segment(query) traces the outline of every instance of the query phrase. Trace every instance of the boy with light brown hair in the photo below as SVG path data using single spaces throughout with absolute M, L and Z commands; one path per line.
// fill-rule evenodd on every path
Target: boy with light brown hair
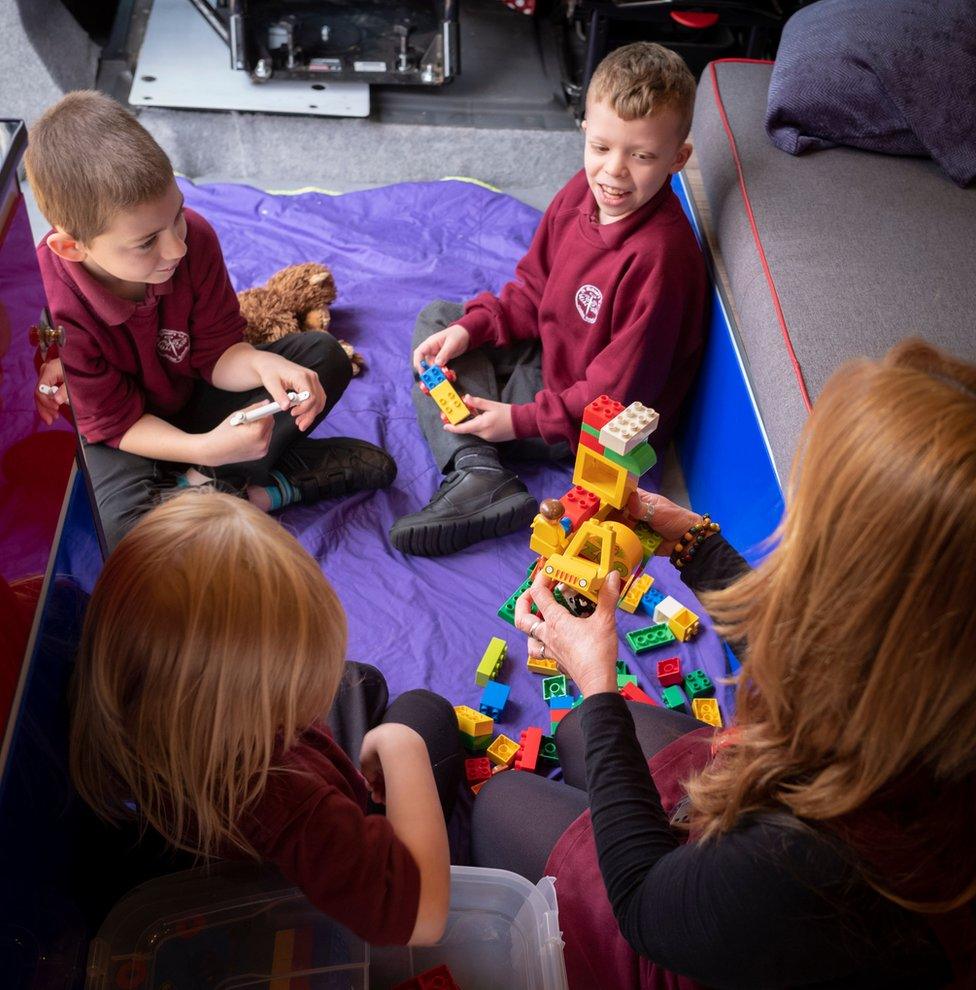
M 403 552 L 424 555 L 451 553 L 487 537 L 505 535 L 529 525 L 538 504 L 515 473 L 502 466 L 498 453 L 537 460 L 561 459 L 577 444 L 584 406 L 604 392 L 627 404 L 637 400 L 660 411 L 659 443 L 666 443 L 697 369 L 703 344 L 707 279 L 699 246 L 669 181 L 688 161 L 695 80 L 678 55 L 656 44 L 640 42 L 617 49 L 599 64 L 587 92 L 584 167 L 556 196 L 541 221 L 527 255 L 516 265 L 515 278 L 496 295 L 486 291 L 462 306 L 440 299 L 419 314 L 413 340 L 413 362 L 452 363 L 459 390 L 475 416 L 457 425 L 442 425 L 436 404 L 414 389 L 418 421 L 445 479 L 425 509 L 400 519 L 391 530 L 391 542 Z
M 165 152 L 135 118 L 109 97 L 93 91 L 70 92 L 33 125 L 24 165 L 39 207 L 53 228 L 36 249 L 53 323 L 66 331 L 59 360 L 43 367 L 40 385 L 67 385 L 110 549 L 166 489 L 212 483 L 238 491 L 263 510 L 390 485 L 396 467 L 384 451 L 361 440 L 305 438 L 337 402 L 352 375 L 349 360 L 330 334 L 298 334 L 254 348 L 243 340 L 244 323 L 214 230 L 203 217 L 187 207 Z M 271 398 L 288 413 L 235 425 L 232 414 Z

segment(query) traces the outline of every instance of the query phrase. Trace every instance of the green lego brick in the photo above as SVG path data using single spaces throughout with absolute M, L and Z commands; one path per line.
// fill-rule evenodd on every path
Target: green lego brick
M 491 745 L 493 738 L 492 734 L 488 733 L 482 736 L 476 737 L 459 731 L 461 742 L 464 748 L 472 752 L 483 752 Z
M 581 432 L 585 432 L 599 440 L 600 430 L 584 422 L 585 423 L 581 423 Z
M 655 465 L 657 460 L 655 450 L 645 441 L 626 455 L 620 455 L 608 448 L 604 448 L 603 456 L 612 462 L 625 469 L 629 472 L 639 477 Z
M 505 621 L 514 626 L 515 604 L 517 600 L 531 585 L 531 581 L 525 580 L 519 587 L 502 605 L 498 610 L 497 615 Z M 533 613 L 537 613 L 537 608 L 533 603 L 531 610 Z
M 548 677 L 544 677 L 542 681 L 542 696 L 544 700 L 548 700 L 554 697 L 563 697 L 568 696 L 568 692 L 567 683 L 565 675 L 556 675 Z
M 664 538 L 644 522 L 640 522 L 634 527 L 634 531 L 641 543 L 643 552 L 644 562 L 654 555 Z
M 552 593 L 555 600 L 558 604 L 567 609 L 567 604 L 565 599 L 561 591 L 558 586 L 552 589 Z
M 555 740 L 552 735 L 542 737 L 540 746 L 539 757 L 553 764 L 558 764 L 559 760 Z
M 573 706 L 574 709 L 578 707 L 583 703 L 584 697 L 581 695 L 574 699 Z
M 637 677 L 631 674 L 624 674 L 618 673 L 617 680 L 618 690 L 622 688 L 627 684 L 632 684 L 636 687 L 639 686 Z
M 661 696 L 663 704 L 665 708 L 673 710 L 687 710 L 684 695 L 680 687 L 674 685 L 663 688 Z
M 675 637 L 668 627 L 666 623 L 659 623 L 651 626 L 626 633 L 626 638 L 635 655 L 675 641 Z
M 710 695 L 714 693 L 714 684 L 705 672 L 701 669 L 696 669 L 688 674 L 684 679 L 684 687 L 687 694 L 690 699 L 706 696 Z
M 625 674 L 630 674 L 630 670 L 625 660 L 618 659 L 616 662 L 616 670 L 618 675 Z

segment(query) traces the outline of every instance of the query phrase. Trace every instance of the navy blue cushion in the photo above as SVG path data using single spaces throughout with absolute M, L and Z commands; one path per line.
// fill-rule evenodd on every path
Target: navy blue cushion
M 766 129 L 775 146 L 794 155 L 839 144 L 890 154 L 931 156 L 951 179 L 963 187 L 976 177 L 976 4 L 971 0 L 822 0 L 798 11 L 785 26 L 770 83 L 766 120 Z

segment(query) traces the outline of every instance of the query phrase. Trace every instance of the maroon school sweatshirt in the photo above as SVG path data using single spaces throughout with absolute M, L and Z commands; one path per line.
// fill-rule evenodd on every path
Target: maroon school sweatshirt
M 534 337 L 541 341 L 543 388 L 531 403 L 513 405 L 512 412 L 516 437 L 540 436 L 549 443 L 565 440 L 576 446 L 584 406 L 604 392 L 627 404 L 638 400 L 656 409 L 662 419 L 651 443 L 660 448 L 669 438 L 677 413 L 697 369 L 703 345 L 707 281 L 703 259 L 696 238 L 669 183 L 636 212 L 612 224 L 600 225 L 597 206 L 582 170 L 556 195 L 543 217 L 527 254 L 516 266 L 515 279 L 504 286 L 498 296 L 486 291 L 467 303 L 459 323 L 471 333 L 471 348 L 484 345 L 505 346 Z
M 243 340 L 244 323 L 214 230 L 204 218 L 187 207 L 187 251 L 169 281 L 147 285 L 145 298 L 140 304 L 114 295 L 81 265 L 61 259 L 46 246 L 46 235 L 36 250 L 52 320 L 66 329 L 66 341 L 59 353 L 68 379 L 70 398 L 79 432 L 90 443 L 102 442 L 116 448 L 125 432 L 147 412 L 167 419 L 186 405 L 198 377 L 210 382 L 214 366 L 226 349 Z

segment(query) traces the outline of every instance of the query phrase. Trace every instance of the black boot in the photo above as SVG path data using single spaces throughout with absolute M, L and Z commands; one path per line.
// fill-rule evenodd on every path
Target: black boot
M 455 552 L 487 538 L 504 536 L 529 526 L 539 508 L 536 501 L 515 474 L 507 470 L 473 467 L 465 470 L 455 470 L 447 476 L 427 506 L 419 512 L 403 517 L 395 523 L 390 532 L 391 543 L 407 555 L 438 556 Z
M 385 488 L 392 484 L 397 472 L 396 464 L 390 456 L 378 446 L 362 440 L 338 437 L 323 439 L 302 438 L 289 445 L 274 467 L 299 493 L 304 504 L 324 499 L 345 496 L 359 491 Z

